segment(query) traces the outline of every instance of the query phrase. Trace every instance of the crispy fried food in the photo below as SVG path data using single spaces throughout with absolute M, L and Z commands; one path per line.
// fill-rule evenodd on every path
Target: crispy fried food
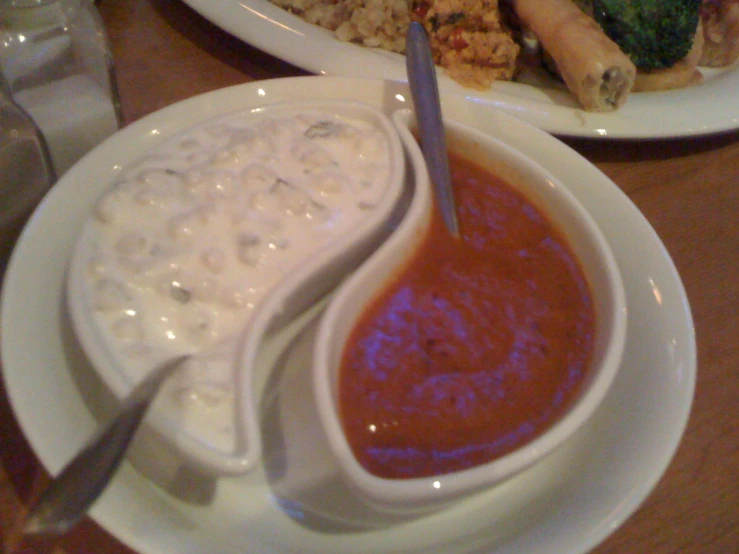
M 636 67 L 614 42 L 608 38 L 596 22 L 570 0 L 512 0 L 512 4 L 522 23 L 538 37 L 543 47 L 554 61 L 561 76 L 570 90 L 587 111 L 611 111 L 623 104 L 630 92 L 636 75 Z

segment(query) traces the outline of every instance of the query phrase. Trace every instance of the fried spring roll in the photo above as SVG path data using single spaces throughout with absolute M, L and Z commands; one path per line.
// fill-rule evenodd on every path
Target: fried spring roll
M 554 61 L 566 85 L 587 111 L 611 111 L 623 104 L 632 88 L 637 68 L 612 40 L 608 38 L 595 21 L 583 12 L 570 0 L 512 0 L 512 4 L 521 22 L 538 37 L 543 47 Z

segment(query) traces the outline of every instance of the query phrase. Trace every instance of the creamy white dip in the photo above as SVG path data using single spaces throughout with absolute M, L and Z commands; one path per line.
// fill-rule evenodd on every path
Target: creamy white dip
M 168 391 L 186 427 L 217 448 L 232 449 L 234 441 L 234 378 L 236 349 L 239 337 L 255 308 L 283 277 L 364 219 L 384 194 L 390 173 L 391 155 L 383 132 L 369 123 L 320 112 L 305 111 L 291 115 L 256 116 L 249 113 L 227 116 L 190 130 L 170 140 L 127 169 L 97 204 L 90 233 L 94 242 L 87 265 L 90 306 L 104 331 L 104 340 L 134 381 L 163 358 L 185 353 L 195 354 L 181 380 Z

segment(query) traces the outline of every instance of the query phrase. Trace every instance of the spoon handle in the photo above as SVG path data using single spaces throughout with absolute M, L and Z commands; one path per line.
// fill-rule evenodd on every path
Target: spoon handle
M 446 226 L 453 236 L 459 237 L 458 224 L 450 174 L 449 163 L 436 74 L 427 35 L 422 25 L 416 21 L 409 25 L 406 44 L 406 61 L 408 77 L 424 156 Z
M 168 361 L 157 367 L 138 383 L 122 403 L 113 417 L 97 431 L 79 453 L 73 457 L 39 497 L 26 518 L 23 531 L 26 536 L 50 535 L 57 536 L 64 534 L 80 521 L 94 501 L 98 498 L 117 470 L 132 439 L 153 399 L 165 381 L 180 367 L 187 356 L 181 356 Z

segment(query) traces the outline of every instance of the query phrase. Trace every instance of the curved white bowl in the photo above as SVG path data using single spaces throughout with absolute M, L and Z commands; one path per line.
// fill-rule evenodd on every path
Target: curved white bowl
M 385 238 L 389 231 L 389 224 L 405 188 L 405 163 L 404 152 L 395 127 L 388 117 L 376 108 L 359 102 L 340 100 L 307 100 L 271 104 L 250 111 L 257 118 L 308 110 L 319 110 L 370 123 L 384 134 L 389 145 L 391 169 L 386 193 L 369 216 L 356 224 L 352 230 L 316 252 L 294 271 L 287 275 L 263 300 L 249 318 L 233 358 L 237 371 L 236 386 L 236 449 L 227 452 L 208 443 L 208 438 L 183 430 L 174 413 L 154 405 L 147 422 L 186 464 L 213 475 L 236 475 L 249 471 L 260 461 L 262 449 L 256 410 L 258 403 L 253 390 L 256 359 L 262 340 L 269 331 L 285 325 L 329 292 L 347 274 L 366 258 Z M 89 258 L 93 229 L 89 221 L 82 230 L 69 266 L 67 285 L 67 299 L 72 323 L 79 342 L 95 370 L 117 398 L 123 398 L 135 384 L 106 338 L 106 332 L 97 322 L 91 307 L 90 291 L 85 278 L 86 264 Z
M 545 457 L 574 434 L 596 409 L 606 394 L 620 365 L 625 342 L 626 328 L 625 294 L 620 272 L 610 248 L 594 220 L 567 189 L 538 164 L 497 139 L 455 122 L 445 121 L 449 147 L 476 153 L 475 157 L 520 190 L 546 213 L 566 235 L 588 278 L 593 294 L 597 320 L 595 347 L 592 369 L 582 392 L 565 415 L 540 436 L 514 451 L 488 463 L 462 471 L 431 477 L 407 479 L 388 479 L 377 477 L 363 468 L 354 456 L 343 431 L 337 403 L 339 369 L 346 340 L 365 308 L 404 264 L 410 251 L 421 241 L 428 223 L 432 202 L 429 181 L 421 152 L 411 132 L 412 118 L 410 111 L 404 110 L 393 115 L 416 176 L 416 188 L 408 213 L 395 233 L 339 289 L 328 306 L 319 328 L 314 351 L 314 389 L 320 417 L 333 452 L 349 485 L 377 509 L 398 512 L 429 511 L 493 485 L 514 475 Z

